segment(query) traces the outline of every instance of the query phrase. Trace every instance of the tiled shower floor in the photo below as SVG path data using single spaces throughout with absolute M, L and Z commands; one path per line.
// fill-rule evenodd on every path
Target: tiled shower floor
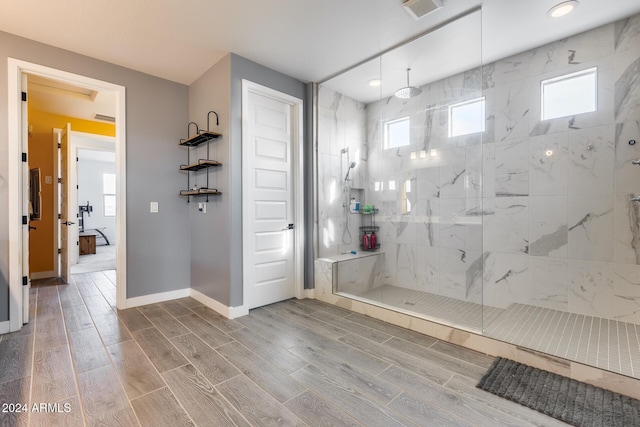
M 412 312 L 428 319 L 478 332 L 484 329 L 484 335 L 503 341 L 574 361 L 640 379 L 640 325 L 521 304 L 512 304 L 506 309 L 495 308 L 406 288 L 385 285 L 355 296 L 362 300 L 367 300 L 389 307 L 394 307 L 406 312 Z

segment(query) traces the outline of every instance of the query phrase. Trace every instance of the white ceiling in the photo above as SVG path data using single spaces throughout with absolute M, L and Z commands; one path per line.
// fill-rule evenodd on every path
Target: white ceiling
M 93 121 L 104 121 L 95 119 L 96 114 L 114 117 L 116 110 L 116 94 L 112 92 L 98 92 L 48 79 L 40 76 L 28 75 L 28 97 L 30 107 L 36 110 Z
M 560 0 L 542 0 L 534 1 L 512 0 L 485 0 L 481 11 L 473 12 L 443 27 L 356 67 L 325 82 L 326 86 L 361 102 L 367 103 L 391 96 L 397 89 L 406 86 L 406 68 L 411 67 L 411 86 L 421 86 L 499 59 L 567 37 L 640 12 L 640 0 L 584 0 L 570 15 L 556 19 L 549 18 L 545 12 Z M 370 87 L 368 81 L 376 77 L 382 77 L 382 86 Z
M 416 21 L 401 6 L 402 0 L 187 0 L 175 1 L 127 0 L 96 1 L 76 0 L 3 0 L 0 4 L 0 30 L 73 51 L 184 84 L 190 84 L 228 52 L 233 52 L 303 81 L 319 81 L 427 30 L 442 21 L 483 4 L 482 23 L 482 55 L 485 62 L 509 55 L 639 12 L 640 0 L 583 0 L 574 14 L 558 20 L 551 20 L 544 14 L 557 0 L 445 0 L 445 7 Z M 443 65 L 460 58 L 459 52 L 446 48 L 444 54 L 437 57 Z M 403 74 L 407 64 L 398 63 L 397 67 Z M 465 38 L 467 34 L 451 34 L 448 36 Z

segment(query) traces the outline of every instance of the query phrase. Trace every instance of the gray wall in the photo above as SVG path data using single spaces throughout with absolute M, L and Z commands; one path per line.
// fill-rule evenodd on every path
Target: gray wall
M 128 298 L 189 287 L 189 235 L 187 208 L 177 194 L 183 183 L 178 168 L 183 152 L 177 141 L 185 136 L 188 117 L 188 87 L 101 61 L 15 36 L 0 31 L 0 64 L 0 83 L 7 82 L 7 58 L 10 57 L 126 86 L 127 128 L 127 270 Z M 8 320 L 8 218 L 6 209 L 0 209 L 0 321 Z M 8 206 L 7 172 L 8 164 L 7 104 L 3 102 L 0 106 L 0 161 L 0 206 Z M 159 201 L 160 213 L 151 215 L 149 211 L 149 201 Z M 1 83 L 0 88 L 0 99 L 7 98 L 7 84 Z
M 305 246 L 304 261 L 305 275 L 304 279 L 305 283 L 305 289 L 309 289 L 314 288 L 314 261 L 315 257 L 314 246 L 314 219 L 315 213 L 314 194 L 314 155 L 313 150 L 315 133 L 313 127 L 314 114 L 313 105 L 314 87 L 313 83 L 308 83 L 306 87 L 305 116 L 305 136 L 306 140 L 304 154 L 304 198 Z
M 242 79 L 246 79 L 302 99 L 307 105 L 306 84 L 234 54 L 229 54 L 189 87 L 189 117 L 202 128 L 206 128 L 206 115 L 209 110 L 215 110 L 220 115 L 220 126 L 218 130 L 224 137 L 211 144 L 211 157 L 221 162 L 222 166 L 209 172 L 210 186 L 218 188 L 223 194 L 210 199 L 206 215 L 197 211 L 197 202 L 205 200 L 193 199 L 190 207 L 191 229 L 191 287 L 229 307 L 234 307 L 243 305 L 242 250 L 242 123 L 241 117 Z M 199 186 L 204 185 L 207 172 L 199 172 L 195 175 Z M 199 154 L 205 156 L 204 148 L 199 148 Z M 306 191 L 310 198 L 312 191 Z
M 230 306 L 230 239 L 229 226 L 231 215 L 230 152 L 230 90 L 229 86 L 231 63 L 231 55 L 227 55 L 189 87 L 189 120 L 197 123 L 200 129 L 207 129 L 207 113 L 212 110 L 218 113 L 220 120 L 220 126 L 216 128 L 215 115 L 211 115 L 211 130 L 215 130 L 223 135 L 220 139 L 210 143 L 210 157 L 221 162 L 222 166 L 213 169 L 191 172 L 191 183 L 197 182 L 199 187 L 204 187 L 206 183 L 206 175 L 209 174 L 209 186 L 223 192 L 218 196 L 210 196 L 206 214 L 198 212 L 198 202 L 205 202 L 205 197 L 193 197 L 188 205 L 189 209 L 191 241 L 191 287 L 209 297 L 225 305 Z M 206 158 L 206 145 L 196 148 L 192 148 L 191 159 Z M 181 155 L 181 162 L 187 162 L 186 147 Z M 185 186 L 187 180 L 185 175 L 183 181 Z

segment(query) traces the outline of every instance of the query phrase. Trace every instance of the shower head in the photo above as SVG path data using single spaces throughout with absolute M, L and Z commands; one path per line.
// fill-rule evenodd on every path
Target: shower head
M 351 169 L 355 168 L 356 164 L 356 162 L 351 162 L 348 169 L 347 173 L 344 179 L 345 183 L 347 181 L 350 173 Z
M 411 98 L 419 95 L 423 92 L 421 88 L 410 86 L 409 79 L 409 72 L 412 70 L 409 68 L 407 68 L 407 86 L 399 89 L 395 93 L 396 98 L 406 99 Z

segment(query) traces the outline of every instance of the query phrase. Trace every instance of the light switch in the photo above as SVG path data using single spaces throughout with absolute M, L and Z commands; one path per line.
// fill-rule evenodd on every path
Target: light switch
M 153 213 L 158 213 L 159 209 L 159 207 L 158 202 L 150 202 L 150 212 Z
M 45 183 L 48 184 L 52 184 L 52 177 L 50 176 L 45 176 Z

